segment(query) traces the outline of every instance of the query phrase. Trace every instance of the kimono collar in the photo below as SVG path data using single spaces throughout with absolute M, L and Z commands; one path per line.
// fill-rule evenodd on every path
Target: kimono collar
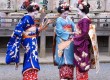
M 61 17 L 59 17 L 68 23 L 68 17 L 65 18 L 65 19 Z
M 92 21 L 91 18 L 90 18 L 85 14 L 81 20 L 85 18 L 89 20 L 90 20 L 90 23 Z

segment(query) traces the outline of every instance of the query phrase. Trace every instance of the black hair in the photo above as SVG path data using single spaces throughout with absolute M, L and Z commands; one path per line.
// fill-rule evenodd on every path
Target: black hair
M 64 8 L 60 6 L 59 6 L 57 10 L 59 14 L 60 13 L 61 14 L 66 11 L 70 11 L 69 8 L 69 6 L 67 6 Z
M 81 4 L 83 5 L 83 9 L 80 9 L 83 13 L 88 14 L 89 12 L 90 4 L 88 2 L 87 5 L 85 5 Z M 78 4 L 77 6 L 78 8 L 80 4 Z
M 38 8 L 40 7 L 35 5 L 33 6 L 34 5 L 30 5 L 25 9 L 29 12 L 33 12 L 37 10 L 38 12 L 40 8 Z

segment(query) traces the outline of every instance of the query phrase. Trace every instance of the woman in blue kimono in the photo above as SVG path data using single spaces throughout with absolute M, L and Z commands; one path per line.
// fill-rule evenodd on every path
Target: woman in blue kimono
M 23 72 L 23 80 L 38 80 L 38 76 L 37 74 L 40 69 L 38 58 L 38 50 L 37 39 L 39 32 L 46 28 L 46 27 L 39 26 L 41 27 L 36 26 L 34 21 L 35 17 L 35 14 L 36 16 L 39 10 L 39 7 L 37 3 L 31 3 L 27 8 L 28 14 L 25 15 L 16 26 L 12 36 L 11 37 L 11 38 L 7 45 L 6 61 L 7 65 L 8 64 L 12 62 L 15 62 L 17 66 L 18 66 L 20 54 L 19 53 L 20 44 L 22 44 L 25 50 L 24 58 L 23 67 L 22 74 Z M 48 25 L 48 20 L 47 23 Z
M 66 79 L 73 80 L 73 70 L 74 66 L 73 59 L 74 58 L 73 54 L 74 56 L 73 51 L 73 39 L 72 39 L 74 32 L 74 24 L 70 18 L 68 16 L 69 10 L 70 12 L 69 8 L 69 4 L 65 3 L 61 4 L 58 8 L 58 13 L 60 13 L 60 17 L 57 18 L 56 22 L 56 26 L 55 30 L 56 34 L 56 44 L 54 58 L 55 63 L 58 65 L 60 75 L 60 79 L 62 80 Z

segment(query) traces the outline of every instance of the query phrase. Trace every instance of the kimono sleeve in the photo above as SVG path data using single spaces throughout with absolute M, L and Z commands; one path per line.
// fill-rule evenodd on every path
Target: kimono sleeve
M 12 62 L 19 63 L 19 58 L 20 58 L 19 54 L 20 56 L 19 50 L 22 37 L 22 34 L 24 30 L 23 27 L 26 26 L 26 20 L 23 20 L 19 22 L 16 26 L 14 32 L 13 30 L 13 34 L 10 39 L 7 45 L 6 58 L 6 63 L 8 64 Z
M 81 34 L 75 37 L 74 39 L 79 40 L 79 41 L 83 39 L 85 39 L 85 37 L 87 37 L 89 30 L 89 24 L 90 24 L 89 20 L 85 19 L 82 23 L 82 25 Z
M 70 33 L 64 30 L 62 24 L 61 26 L 61 22 L 62 21 L 58 20 L 56 22 L 56 32 L 57 36 L 63 39 L 64 40 L 68 40 L 68 39 L 70 35 Z

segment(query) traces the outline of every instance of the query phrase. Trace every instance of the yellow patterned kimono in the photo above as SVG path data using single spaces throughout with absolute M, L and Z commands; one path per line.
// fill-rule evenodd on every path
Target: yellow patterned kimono
M 96 68 L 96 74 L 99 70 L 99 56 L 98 45 L 97 40 L 96 29 L 95 25 L 91 24 L 89 28 L 89 35 L 91 40 L 93 51 L 93 55 L 91 52 L 91 68 Z

